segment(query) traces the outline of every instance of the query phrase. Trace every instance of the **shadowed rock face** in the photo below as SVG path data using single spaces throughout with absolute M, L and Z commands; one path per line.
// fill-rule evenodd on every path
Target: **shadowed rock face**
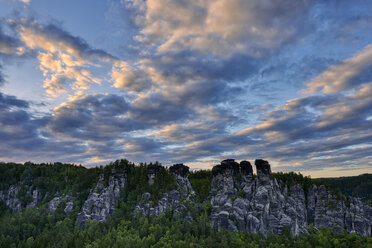
M 160 167 L 159 165 L 154 164 L 150 164 L 148 167 L 148 174 L 154 174 L 154 175 L 159 171 Z
M 155 164 L 150 164 L 147 169 L 147 173 L 148 181 L 149 185 L 152 185 L 154 183 L 154 179 L 157 173 L 160 169 L 160 166 Z
M 268 161 L 260 159 L 256 159 L 255 162 L 256 167 L 257 171 L 257 175 L 260 176 L 261 174 L 266 175 L 271 175 L 271 171 L 270 164 L 269 165 Z
M 253 170 L 251 165 L 249 161 L 241 161 L 240 164 L 240 170 L 243 176 L 244 175 L 253 175 Z
M 120 190 L 124 188 L 126 181 L 127 177 L 126 173 L 122 170 L 114 170 L 114 169 L 110 171 L 107 187 L 105 184 L 104 174 L 101 174 L 98 181 L 96 186 L 90 193 L 81 210 L 77 217 L 77 223 L 79 228 L 82 228 L 87 220 L 97 220 L 98 222 L 102 222 L 106 220 L 108 216 L 112 215 L 114 211 L 116 202 L 117 203 L 120 196 Z
M 226 170 L 230 170 L 237 174 L 239 173 L 239 164 L 233 159 L 225 159 L 227 160 L 223 160 L 220 165 L 213 166 L 212 173 L 215 177 L 218 174 L 224 173 Z
M 195 193 L 190 182 L 188 178 L 189 171 L 189 167 L 182 164 L 175 164 L 169 168 L 171 175 L 175 177 L 176 183 L 176 188 L 168 192 L 163 194 L 162 197 L 155 206 L 152 206 L 151 201 L 151 195 L 148 191 L 142 195 L 142 200 L 136 205 L 135 210 L 145 215 L 156 216 L 160 214 L 165 214 L 168 210 L 172 209 L 173 213 L 174 214 L 182 216 L 187 220 L 192 221 L 191 212 L 188 210 L 186 216 L 183 216 L 184 212 L 186 208 L 186 204 L 194 201 Z
M 189 167 L 182 164 L 174 164 L 174 165 L 169 168 L 169 169 L 171 173 L 179 175 L 183 177 L 187 177 L 187 176 L 189 173 Z
M 371 235 L 372 215 L 372 208 L 363 204 L 359 199 L 352 199 L 348 208 L 343 201 L 333 194 L 323 185 L 311 185 L 306 195 L 303 187 L 299 184 L 284 185 L 271 176 L 270 164 L 264 160 L 258 158 L 255 162 L 258 178 L 251 177 L 252 168 L 249 162 L 243 160 L 240 164 L 240 171 L 235 169 L 236 164 L 234 160 L 229 159 L 214 167 L 211 187 L 210 202 L 212 206 L 211 219 L 212 226 L 217 230 L 225 229 L 229 231 L 246 231 L 250 233 L 272 233 L 281 234 L 285 226 L 295 235 L 301 235 L 308 232 L 309 225 L 313 223 L 316 228 L 325 227 L 340 232 L 344 231 L 364 236 Z

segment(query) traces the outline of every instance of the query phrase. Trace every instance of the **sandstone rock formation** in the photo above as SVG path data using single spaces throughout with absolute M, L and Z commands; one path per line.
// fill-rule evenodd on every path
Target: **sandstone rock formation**
M 57 208 L 62 202 L 63 201 L 65 201 L 64 209 L 64 213 L 67 214 L 68 214 L 73 210 L 74 206 L 75 197 L 73 197 L 69 195 L 64 195 L 62 196 L 55 196 L 48 204 L 48 212 L 53 213 L 55 212 Z
M 312 184 L 304 189 L 301 184 L 286 184 L 277 180 L 271 172 L 270 164 L 264 160 L 258 158 L 255 162 L 257 175 L 254 175 L 251 163 L 247 161 L 242 161 L 238 163 L 233 159 L 227 159 L 212 168 L 211 189 L 206 201 L 211 203 L 212 209 L 210 217 L 212 226 L 217 230 L 225 229 L 229 231 L 246 231 L 250 233 L 272 233 L 281 234 L 286 226 L 295 235 L 301 235 L 307 233 L 312 223 L 316 228 L 325 227 L 340 232 L 344 231 L 364 236 L 371 235 L 372 215 L 372 208 L 362 203 L 360 199 L 351 197 L 347 198 L 334 194 L 329 188 L 320 184 Z M 156 203 L 149 192 L 142 194 L 141 199 L 136 205 L 135 210 L 145 215 L 155 216 L 170 211 L 174 214 L 182 215 L 192 222 L 189 206 L 195 205 L 195 193 L 188 178 L 189 168 L 182 164 L 175 164 L 169 168 L 169 172 L 175 177 L 175 188 L 163 194 Z M 127 180 L 131 175 L 120 169 L 112 169 L 108 173 L 100 175 L 97 183 L 85 201 L 77 217 L 77 224 L 79 228 L 83 227 L 87 220 L 105 221 L 114 211 L 120 196 L 120 191 L 125 188 Z M 50 213 L 55 212 L 58 207 L 63 207 L 64 214 L 69 214 L 75 207 L 76 195 L 72 196 L 71 192 L 64 195 L 56 194 L 53 199 L 49 201 L 48 192 L 43 197 L 38 189 L 29 187 L 20 182 L 0 191 L 0 201 L 4 202 L 6 206 L 15 211 L 20 211 L 25 208 L 40 206 L 45 203 Z M 147 175 L 149 184 L 152 185 L 161 165 L 153 164 L 148 167 Z M 20 192 L 27 194 L 31 200 L 26 203 L 22 203 L 18 196 Z
M 239 164 L 232 159 L 227 159 L 212 168 L 213 175 L 210 200 L 212 207 L 211 221 L 214 228 L 218 230 L 224 228 L 230 231 L 247 231 L 251 233 L 261 233 L 266 234 L 270 232 L 280 234 L 285 226 L 295 235 L 300 235 L 307 232 L 310 224 L 314 224 L 317 229 L 322 226 L 339 231 L 355 232 L 359 235 L 371 235 L 372 215 L 371 217 L 372 208 L 364 205 L 357 199 L 352 199 L 350 206 L 346 207 L 343 199 L 339 199 L 323 186 L 312 185 L 306 194 L 301 185 L 295 184 L 289 186 L 281 185 L 271 174 L 271 168 L 267 161 L 259 159 L 255 161 L 257 173 L 257 178 L 253 179 L 252 168 L 249 162 L 243 161 Z
M 32 190 L 29 186 L 23 186 L 23 188 L 19 185 L 12 185 L 8 188 L 9 189 L 4 191 L 0 191 L 0 200 L 4 202 L 6 206 L 13 210 L 17 211 L 21 211 L 23 207 L 29 208 L 31 207 L 35 207 L 42 199 L 40 192 L 36 189 Z M 30 196 L 31 200 L 26 206 L 21 206 L 21 202 L 18 196 L 18 194 L 21 189 L 21 188 L 26 191 L 26 195 L 27 194 Z
M 17 196 L 20 189 L 21 188 L 17 185 L 11 185 L 8 190 L 2 191 L 0 191 L 0 200 L 4 202 L 6 206 L 13 210 L 19 211 L 22 209 L 20 200 L 18 198 L 18 196 Z
M 108 181 L 108 186 L 105 185 L 105 179 L 104 174 L 101 174 L 98 181 L 96 186 L 90 193 L 87 200 L 84 203 L 82 209 L 77 218 L 77 223 L 79 228 L 83 227 L 84 223 L 88 220 L 96 220 L 102 222 L 106 220 L 108 216 L 113 214 L 116 204 L 120 196 L 120 190 L 125 187 L 126 177 L 125 171 L 112 169 L 109 174 Z
M 186 207 L 186 203 L 190 201 L 195 194 L 190 182 L 187 177 L 189 173 L 189 167 L 182 164 L 175 164 L 169 168 L 171 174 L 175 177 L 176 181 L 176 189 L 172 190 L 169 192 L 163 194 L 162 197 L 155 206 L 152 206 L 152 202 L 150 200 L 151 194 L 147 192 L 142 195 L 141 202 L 137 204 L 135 210 L 145 215 L 156 216 L 160 214 L 165 214 L 168 210 L 172 210 L 174 214 L 181 214 Z M 190 212 L 188 213 L 186 218 L 191 220 Z

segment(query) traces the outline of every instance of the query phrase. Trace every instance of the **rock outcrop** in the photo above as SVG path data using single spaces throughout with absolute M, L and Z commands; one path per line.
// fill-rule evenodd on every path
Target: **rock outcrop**
M 31 187 L 28 186 L 12 185 L 8 188 L 9 189 L 4 191 L 0 191 L 0 200 L 4 202 L 6 206 L 13 210 L 17 211 L 21 211 L 24 207 L 28 208 L 33 207 L 35 207 L 42 199 L 41 195 L 38 189 L 31 190 Z M 25 194 L 29 195 L 31 202 L 27 203 L 27 205 L 26 206 L 22 206 L 21 202 L 18 196 L 20 189 L 25 190 Z
M 17 185 L 12 185 L 7 189 L 9 190 L 1 191 L 0 192 L 0 200 L 4 202 L 6 206 L 13 210 L 18 211 L 19 211 L 22 209 L 20 200 L 18 198 L 18 193 L 20 189 L 21 188 Z
M 363 204 L 358 198 L 350 198 L 349 206 L 346 205 L 343 199 L 341 199 L 333 194 L 323 185 L 318 186 L 316 185 L 312 185 L 309 190 L 308 197 L 308 205 L 307 210 L 309 222 L 314 224 L 317 228 L 321 226 L 334 229 L 336 231 L 340 232 L 345 230 L 349 233 L 355 233 L 364 236 L 371 235 L 372 215 L 372 208 Z
M 69 195 L 65 195 L 61 196 L 55 196 L 48 204 L 48 212 L 53 213 L 57 210 L 57 208 L 63 201 L 65 202 L 64 206 L 64 210 L 63 208 L 65 214 L 69 214 L 73 209 L 74 207 L 74 203 L 76 199 L 76 198 Z
M 165 214 L 169 210 L 173 211 L 174 214 L 179 214 L 181 215 L 186 208 L 186 204 L 190 201 L 195 194 L 190 182 L 187 177 L 189 173 L 189 167 L 182 164 L 175 164 L 169 168 L 170 173 L 175 177 L 176 183 L 176 189 L 169 191 L 171 192 L 164 193 L 160 199 L 154 207 L 150 199 L 151 199 L 151 195 L 148 191 L 142 195 L 141 202 L 137 204 L 135 210 L 145 215 L 156 216 L 160 214 Z M 191 216 L 189 212 L 188 212 L 185 219 L 191 220 Z
M 101 174 L 98 181 L 96 186 L 90 193 L 87 200 L 84 203 L 81 211 L 78 215 L 77 219 L 77 223 L 79 228 L 83 227 L 87 220 L 96 220 L 102 222 L 106 220 L 108 216 L 112 215 L 114 211 L 115 206 L 120 196 L 120 191 L 125 187 L 126 179 L 126 175 L 124 171 L 112 169 L 109 174 L 108 180 L 108 184 L 105 186 L 105 178 L 104 174 Z
M 206 201 L 210 201 L 212 208 L 210 218 L 212 227 L 218 230 L 225 229 L 229 231 L 246 231 L 250 233 L 270 233 L 281 234 L 285 227 L 296 236 L 307 233 L 311 224 L 316 228 L 325 227 L 340 232 L 344 231 L 364 236 L 371 235 L 372 217 L 372 208 L 362 203 L 360 199 L 351 197 L 346 198 L 336 194 L 324 185 L 318 184 L 313 184 L 305 188 L 300 184 L 290 184 L 278 181 L 272 173 L 270 164 L 266 160 L 256 159 L 255 164 L 257 175 L 254 175 L 251 163 L 247 161 L 242 161 L 238 163 L 233 159 L 227 159 L 212 168 L 211 189 Z M 195 193 L 188 178 L 190 168 L 182 164 L 175 164 L 168 169 L 175 181 L 175 188 L 162 194 L 160 198 L 152 196 L 149 192 L 142 194 L 140 201 L 136 203 L 135 210 L 145 215 L 155 216 L 169 212 L 185 217 L 188 221 L 192 221 L 189 207 L 195 203 Z M 105 174 L 101 174 L 97 183 L 83 204 L 77 217 L 77 228 L 82 228 L 87 220 L 105 221 L 114 211 L 122 189 L 124 189 L 129 176 L 123 169 L 112 169 Z M 78 206 L 73 203 L 79 198 L 79 192 L 75 196 L 70 192 L 63 194 L 58 194 L 43 191 L 43 196 L 36 186 L 30 186 L 21 181 L 4 189 L 0 190 L 0 200 L 9 208 L 16 211 L 21 211 L 25 208 L 47 206 L 48 212 L 53 213 L 58 209 L 69 215 Z M 157 173 L 164 168 L 157 164 L 152 164 L 147 167 L 147 183 L 152 186 L 156 181 Z M 201 203 L 197 203 L 195 209 L 199 209 Z M 69 177 L 64 177 L 66 183 Z
M 211 221 L 214 228 L 218 230 L 225 229 L 231 231 L 247 231 L 251 233 L 261 233 L 266 234 L 270 232 L 280 234 L 285 226 L 295 235 L 300 235 L 307 232 L 311 223 L 317 228 L 322 226 L 339 231 L 355 232 L 359 235 L 371 235 L 372 207 L 363 205 L 359 199 L 353 199 L 347 208 L 343 200 L 339 199 L 323 186 L 312 185 L 306 194 L 301 185 L 295 184 L 289 186 L 281 185 L 271 174 L 270 164 L 266 160 L 259 159 L 255 161 L 257 173 L 257 178 L 253 179 L 252 168 L 249 162 L 243 161 L 239 164 L 231 159 L 227 159 L 212 168 L 213 175 L 210 196 L 212 208 Z

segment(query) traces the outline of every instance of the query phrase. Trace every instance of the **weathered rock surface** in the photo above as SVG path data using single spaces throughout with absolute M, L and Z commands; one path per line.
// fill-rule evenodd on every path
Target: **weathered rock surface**
M 155 206 L 152 206 L 151 198 L 151 194 L 147 192 L 142 195 L 141 202 L 137 204 L 135 210 L 145 215 L 156 216 L 160 214 L 165 214 L 169 210 L 173 211 L 174 214 L 182 214 L 186 207 L 187 202 L 189 202 L 195 194 L 190 182 L 187 177 L 189 172 L 189 167 L 182 164 L 176 164 L 171 166 L 169 170 L 176 180 L 176 189 L 172 190 L 169 192 L 163 194 L 162 197 Z M 191 221 L 191 216 L 189 212 L 185 218 Z
M 371 235 L 372 217 L 372 208 L 363 204 L 359 198 L 352 198 L 344 199 L 332 193 L 326 186 L 313 184 L 305 191 L 300 184 L 285 185 L 275 179 L 271 173 L 270 163 L 259 158 L 255 162 L 257 176 L 253 175 L 252 165 L 247 161 L 236 162 L 232 159 L 227 159 L 212 168 L 213 173 L 209 198 L 212 208 L 210 219 L 213 227 L 217 230 L 225 229 L 231 231 L 246 231 L 250 233 L 271 233 L 281 234 L 285 226 L 295 235 L 300 235 L 308 232 L 309 227 L 312 223 L 316 228 L 324 227 L 333 229 L 339 232 L 344 231 L 364 236 Z M 186 215 L 186 219 L 192 221 L 191 215 L 188 209 L 190 203 L 192 204 L 195 198 L 195 193 L 188 178 L 189 168 L 182 164 L 175 164 L 168 169 L 176 181 L 176 188 L 163 194 L 160 200 L 155 203 L 151 200 L 151 194 L 147 192 L 142 195 L 141 201 L 137 203 L 135 210 L 145 215 L 155 216 L 170 211 L 174 214 Z M 84 203 L 77 217 L 77 224 L 80 229 L 87 220 L 105 221 L 113 213 L 120 196 L 120 192 L 125 186 L 127 176 L 124 170 L 111 170 L 107 175 L 101 174 L 97 183 Z M 63 207 L 63 211 L 68 214 L 76 207 L 74 203 L 76 199 L 70 192 L 65 195 L 52 195 L 55 197 L 48 203 L 42 200 L 49 199 L 48 194 L 42 196 L 38 189 L 26 186 L 19 182 L 0 192 L 0 201 L 4 202 L 7 207 L 16 211 L 42 204 L 48 204 L 48 211 L 52 213 L 59 207 Z M 161 167 L 156 164 L 148 166 L 148 184 L 153 184 L 157 173 Z M 18 193 L 28 194 L 31 200 L 22 206 Z M 66 176 L 65 181 L 69 181 Z
M 339 231 L 355 232 L 359 235 L 371 235 L 372 214 L 372 208 L 364 205 L 357 199 L 351 200 L 350 207 L 346 207 L 343 200 L 339 199 L 323 186 L 311 185 L 306 197 L 302 186 L 298 184 L 287 186 L 280 185 L 276 179 L 272 177 L 270 165 L 267 161 L 259 159 L 255 161 L 257 173 L 257 178 L 253 179 L 252 168 L 249 162 L 243 161 L 239 164 L 232 160 L 225 160 L 219 165 L 213 166 L 213 175 L 210 195 L 212 208 L 211 218 L 212 226 L 218 230 L 225 229 L 231 231 L 247 231 L 251 233 L 256 233 L 260 232 L 266 234 L 270 232 L 280 234 L 285 226 L 295 235 L 300 235 L 307 232 L 309 224 L 314 224 L 317 229 L 322 226 Z
M 32 200 L 31 202 L 27 204 L 26 208 L 33 207 L 35 207 L 40 200 L 41 200 L 41 196 L 40 192 L 36 189 L 35 188 L 32 192 Z
M 108 180 L 108 184 L 109 185 L 105 186 L 105 181 L 104 174 L 101 174 L 98 181 L 96 186 L 90 193 L 87 200 L 84 203 L 82 209 L 77 218 L 77 222 L 79 229 L 83 226 L 87 220 L 96 220 L 102 222 L 106 220 L 108 216 L 112 215 L 114 211 L 115 206 L 120 196 L 120 192 L 125 186 L 126 178 L 126 174 L 121 170 L 114 170 L 114 169 L 110 171 Z
M 350 198 L 350 206 L 346 206 L 344 201 L 338 198 L 334 195 L 323 185 L 318 186 L 316 185 L 312 185 L 309 190 L 308 197 L 308 206 L 307 210 L 310 223 L 314 223 L 315 227 L 319 227 L 322 226 L 333 229 L 340 232 L 345 230 L 349 233 L 355 233 L 364 236 L 371 235 L 372 215 L 372 208 L 363 204 L 358 198 Z
M 11 209 L 16 211 L 20 211 L 22 209 L 20 200 L 18 198 L 18 193 L 20 189 L 21 188 L 17 185 L 12 185 L 7 189 L 9 190 L 1 191 L 0 192 L 0 200 L 2 200 L 5 204 L 5 205 Z
M 65 200 L 64 213 L 67 214 L 68 214 L 73 210 L 74 206 L 74 202 L 76 199 L 76 198 L 69 195 L 66 195 L 62 196 L 56 196 L 49 202 L 48 207 L 48 212 L 53 213 L 55 212 L 57 208 L 61 203 L 61 202 Z
M 0 191 L 0 200 L 4 202 L 6 206 L 13 210 L 17 211 L 21 211 L 22 207 L 20 199 L 18 198 L 18 194 L 21 189 L 21 186 L 17 185 L 12 185 L 8 188 L 9 189 L 4 191 Z M 26 193 L 30 196 L 32 200 L 25 206 L 26 208 L 35 207 L 42 199 L 41 195 L 38 189 L 31 190 L 30 187 L 26 186 Z

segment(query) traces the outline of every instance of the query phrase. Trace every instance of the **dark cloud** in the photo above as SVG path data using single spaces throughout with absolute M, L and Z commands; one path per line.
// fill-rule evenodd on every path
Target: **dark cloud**
M 20 42 L 19 40 L 4 33 L 2 28 L 3 24 L 2 25 L 2 20 L 0 20 L 0 56 L 7 56 L 16 54 L 20 52 L 18 49 L 20 46 Z
M 161 95 L 155 94 L 151 94 L 151 95 L 144 97 L 137 98 L 132 104 L 131 108 L 128 114 L 131 118 L 145 123 L 150 123 L 156 126 L 156 125 L 168 123 L 181 120 L 186 119 L 194 112 L 182 104 L 176 102 L 172 102 L 166 99 Z
M 21 42 L 16 38 L 12 37 L 8 35 L 3 32 L 3 21 L 4 20 L 0 19 L 0 88 L 5 82 L 5 77 L 2 71 L 3 69 L 3 64 L 8 63 L 13 58 L 17 57 L 21 57 L 24 53 L 20 48 L 20 44 Z
M 46 123 L 44 119 L 38 119 L 33 117 L 30 108 L 30 103 L 12 96 L 7 95 L 0 93 L 0 124 L 1 128 L 0 133 L 0 152 L 2 159 L 6 159 L 20 161 L 27 161 L 31 159 L 35 159 L 39 161 L 48 160 L 53 157 L 57 159 L 66 157 L 66 154 L 71 154 L 72 157 L 74 154 L 83 152 L 86 149 L 78 143 L 64 142 L 58 141 L 52 137 L 48 137 L 43 136 L 41 130 Z
M 98 95 L 90 95 L 67 102 L 56 108 L 48 123 L 48 128 L 62 138 L 71 139 L 92 140 L 101 141 L 114 139 L 118 138 L 121 133 L 140 129 L 144 127 L 144 125 L 125 116 L 129 108 L 129 106 L 126 100 L 122 97 L 115 95 Z
M 24 108 L 28 108 L 29 107 L 29 103 L 27 101 L 21 100 L 13 96 L 6 95 L 0 92 L 0 110 L 3 110 L 8 109 L 12 107 Z
M 1 66 L 0 69 L 0 88 L 5 82 L 5 80 L 3 75 L 1 71 Z

